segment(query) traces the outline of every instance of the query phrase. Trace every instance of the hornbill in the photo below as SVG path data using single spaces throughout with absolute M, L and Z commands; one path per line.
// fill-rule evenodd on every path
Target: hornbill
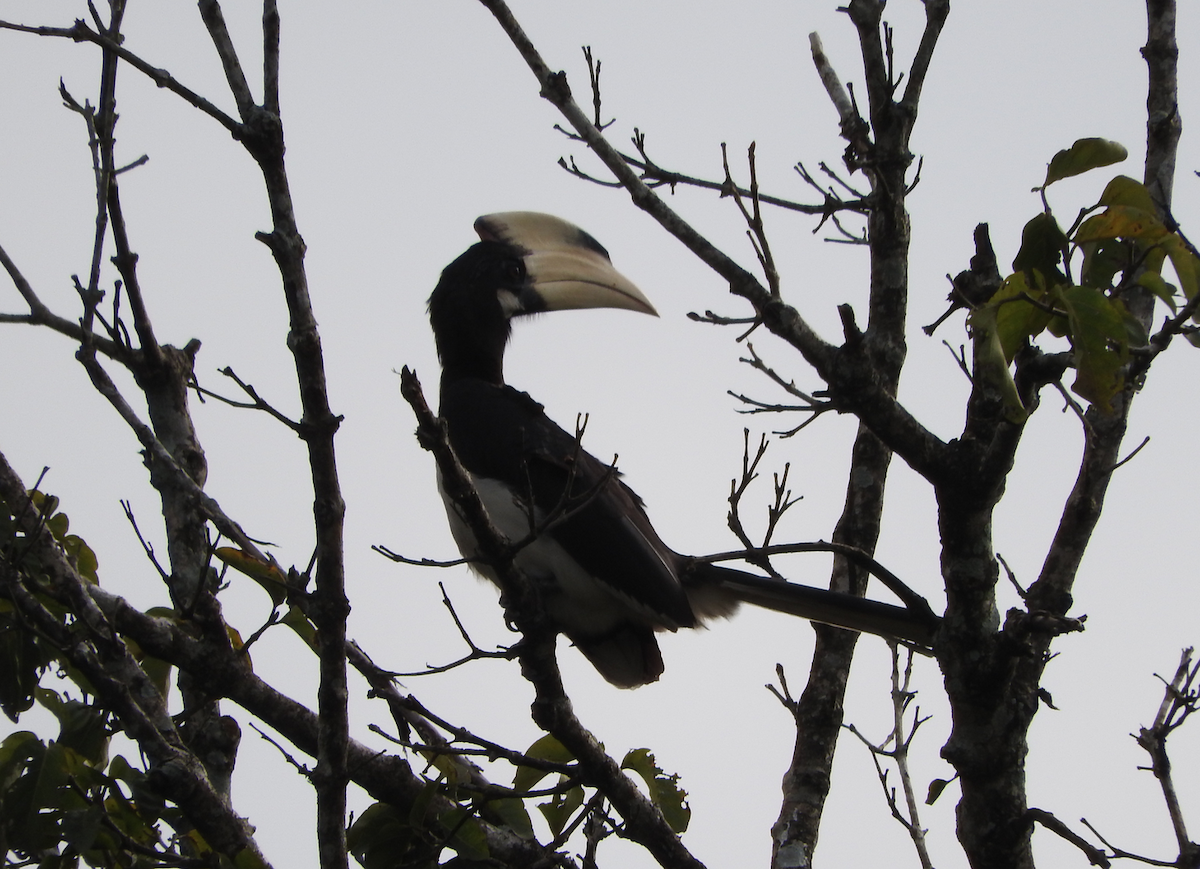
M 629 688 L 656 681 L 665 669 L 654 632 L 699 627 L 706 619 L 730 615 L 742 601 L 824 622 L 929 645 L 934 631 L 933 615 L 712 565 L 683 556 L 666 546 L 653 529 L 641 501 L 612 468 L 581 449 L 577 439 L 547 417 L 539 403 L 504 382 L 503 359 L 513 317 L 564 309 L 610 307 L 657 314 L 641 291 L 613 268 L 607 251 L 589 234 L 559 218 L 530 211 L 483 215 L 474 224 L 480 240 L 445 268 L 427 306 L 441 364 L 440 409 L 452 448 L 471 477 L 495 526 L 511 541 L 520 541 L 540 527 L 538 537 L 515 554 L 515 565 L 540 588 L 547 615 L 612 685 Z M 466 558 L 476 557 L 475 536 L 443 491 L 453 537 Z M 495 572 L 478 560 L 472 567 L 495 582 Z

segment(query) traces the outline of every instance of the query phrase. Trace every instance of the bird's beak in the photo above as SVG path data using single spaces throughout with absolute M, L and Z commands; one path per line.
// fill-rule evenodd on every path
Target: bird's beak
M 482 216 L 474 224 L 481 239 L 512 244 L 523 251 L 526 269 L 537 297 L 535 304 L 525 307 L 526 311 L 598 308 L 622 308 L 657 316 L 655 308 L 637 287 L 614 268 L 605 249 L 591 236 L 572 224 L 551 215 L 533 212 L 509 212 Z

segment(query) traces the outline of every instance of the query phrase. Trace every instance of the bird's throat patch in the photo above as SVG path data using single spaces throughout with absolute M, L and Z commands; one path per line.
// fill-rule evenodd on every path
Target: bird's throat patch
M 505 317 L 510 318 L 524 309 L 518 295 L 507 289 L 501 289 L 497 291 L 497 296 L 503 313 Z

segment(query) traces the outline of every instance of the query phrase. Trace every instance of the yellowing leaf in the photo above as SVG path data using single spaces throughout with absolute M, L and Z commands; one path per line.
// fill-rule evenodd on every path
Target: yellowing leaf
M 1191 252 L 1177 234 L 1173 233 L 1162 241 L 1162 245 L 1170 259 L 1186 298 L 1190 300 L 1200 291 L 1200 261 Z
M 286 600 L 287 581 L 284 573 L 274 561 L 265 562 L 239 549 L 231 547 L 220 547 L 215 550 L 215 554 L 222 562 L 253 579 L 268 592 L 274 605 L 278 606 Z
M 1122 205 L 1109 206 L 1103 213 L 1087 219 L 1078 229 L 1073 240 L 1078 245 L 1092 240 L 1122 238 L 1127 239 L 1135 239 L 1151 244 L 1158 243 L 1170 234 L 1168 230 L 1153 213 L 1132 206 Z
M 1144 271 L 1138 276 L 1137 284 L 1151 291 L 1156 296 L 1161 299 L 1171 308 L 1172 312 L 1177 310 L 1175 299 L 1176 288 L 1162 278 L 1160 273 L 1149 271 Z
M 225 627 L 226 633 L 230 641 L 231 647 L 236 651 L 245 651 L 244 653 L 247 663 L 251 664 L 252 670 L 252 662 L 248 650 L 245 650 L 245 644 L 239 631 L 231 625 L 227 623 Z
M 1100 198 L 1099 204 L 1105 206 L 1121 205 L 1134 207 L 1150 213 L 1156 213 L 1157 207 L 1151 195 L 1145 185 L 1127 176 L 1118 175 L 1109 182 Z
M 294 631 L 312 650 L 319 653 L 319 644 L 317 630 L 315 626 L 298 607 L 290 606 L 287 613 L 280 619 L 281 623 L 286 625 Z

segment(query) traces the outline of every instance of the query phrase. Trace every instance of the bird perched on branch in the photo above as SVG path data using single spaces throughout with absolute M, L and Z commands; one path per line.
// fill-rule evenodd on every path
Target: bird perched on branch
M 537 535 L 515 555 L 515 565 L 539 587 L 548 617 L 612 685 L 628 688 L 656 681 L 664 670 L 655 632 L 698 627 L 707 619 L 729 616 L 742 601 L 857 630 L 871 631 L 928 646 L 933 633 L 930 618 L 911 610 L 704 563 L 673 552 L 657 535 L 638 496 L 620 480 L 614 468 L 583 451 L 577 439 L 548 418 L 540 404 L 504 382 L 503 361 L 513 318 L 546 311 L 608 307 L 657 315 L 644 293 L 615 269 L 606 250 L 586 232 L 559 218 L 531 211 L 485 215 L 474 223 L 480 240 L 446 267 L 429 301 L 429 314 L 442 367 L 440 409 L 452 448 L 469 474 L 495 526 L 513 542 Z M 445 499 L 452 533 L 464 557 L 476 557 L 476 537 L 450 500 Z M 495 582 L 495 571 L 477 560 L 474 569 Z

